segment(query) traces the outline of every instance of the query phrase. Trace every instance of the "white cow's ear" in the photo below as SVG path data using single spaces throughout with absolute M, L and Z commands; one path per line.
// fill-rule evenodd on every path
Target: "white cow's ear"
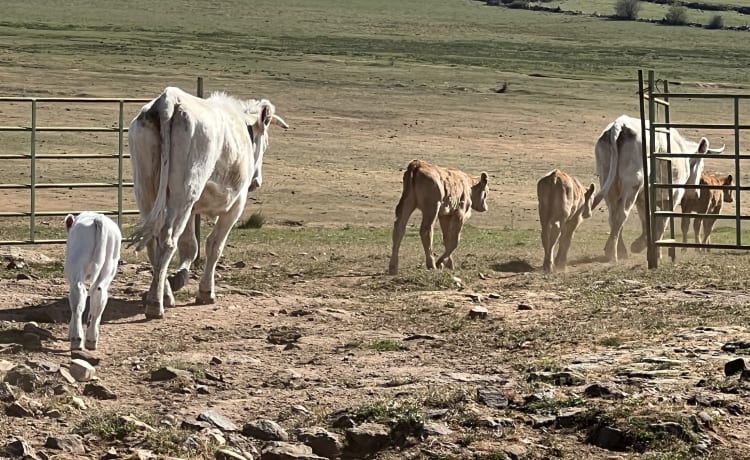
M 698 153 L 703 154 L 707 153 L 709 149 L 709 141 L 704 137 L 700 140 L 698 148 Z
M 261 113 L 260 118 L 261 122 L 265 127 L 269 126 L 273 119 L 274 112 L 273 107 L 269 101 L 264 100 L 261 104 Z
M 69 214 L 65 217 L 64 222 L 66 227 L 66 231 L 69 231 L 73 224 L 75 220 L 75 217 L 71 214 Z

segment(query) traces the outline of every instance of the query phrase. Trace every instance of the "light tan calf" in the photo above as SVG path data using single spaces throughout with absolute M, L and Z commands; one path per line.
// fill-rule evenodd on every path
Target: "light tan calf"
M 445 267 L 453 269 L 452 254 L 458 246 L 462 226 L 470 216 L 472 208 L 479 213 L 487 211 L 486 199 L 488 190 L 486 173 L 482 172 L 480 177 L 472 177 L 462 171 L 435 166 L 420 160 L 413 160 L 409 164 L 403 178 L 403 191 L 395 212 L 396 218 L 393 229 L 393 246 L 389 269 L 389 274 L 397 274 L 398 270 L 400 245 L 409 219 L 416 208 L 422 212 L 422 222 L 420 228 L 420 235 L 424 249 L 427 268 L 431 269 Z M 446 251 L 435 261 L 432 252 L 433 224 L 439 219 Z
M 690 213 L 694 212 L 702 214 L 720 214 L 723 202 L 729 203 L 733 202 L 732 189 L 702 189 L 698 198 L 685 196 L 681 202 L 682 212 L 686 213 Z M 695 243 L 701 243 L 706 244 L 710 243 L 710 237 L 716 218 L 706 217 L 708 218 L 694 217 L 694 223 Z M 727 185 L 732 185 L 733 179 L 732 175 L 722 176 L 718 177 L 703 172 L 701 177 L 700 184 L 705 185 L 715 185 L 720 186 Z M 683 238 L 683 243 L 687 243 L 690 221 L 690 217 L 681 219 L 681 227 Z M 701 224 L 703 228 L 703 240 L 700 236 Z M 686 251 L 687 247 L 682 250 Z
M 545 254 L 543 264 L 543 271 L 550 272 L 554 270 L 565 270 L 567 262 L 567 255 L 573 235 L 583 219 L 591 217 L 591 208 L 595 187 L 592 183 L 587 190 L 579 180 L 559 170 L 555 169 L 540 179 L 537 184 L 538 208 L 542 231 L 541 236 Z M 553 263 L 553 255 L 554 249 L 559 243 L 559 247 Z

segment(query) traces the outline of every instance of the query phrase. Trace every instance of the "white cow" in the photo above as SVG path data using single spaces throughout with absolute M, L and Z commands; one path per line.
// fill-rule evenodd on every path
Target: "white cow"
M 82 316 L 85 308 L 86 299 L 90 292 L 90 302 L 88 324 L 85 334 L 85 348 L 94 351 L 97 347 L 102 315 L 108 299 L 108 289 L 116 274 L 120 254 L 121 232 L 117 225 L 109 218 L 101 214 L 93 212 L 82 212 L 77 216 L 67 215 L 64 222 L 68 233 L 66 248 L 64 272 L 69 285 L 69 303 L 71 310 L 71 317 L 69 332 L 71 350 L 78 350 L 82 348 L 83 336 Z M 86 292 L 88 284 L 90 291 Z
M 631 252 L 641 252 L 646 246 L 646 232 L 645 199 L 642 192 L 644 174 L 642 160 L 642 146 L 641 123 L 639 118 L 622 115 L 607 126 L 597 141 L 595 151 L 597 170 L 601 188 L 594 200 L 592 208 L 596 207 L 603 198 L 608 205 L 610 232 L 605 248 L 606 257 L 611 262 L 628 256 L 622 236 L 623 226 L 634 204 L 638 206 L 638 211 L 642 226 L 642 233 L 631 245 Z M 702 157 L 693 158 L 671 158 L 672 184 L 698 184 L 703 170 L 704 162 Z M 670 131 L 671 153 L 721 153 L 725 147 L 710 150 L 708 140 L 704 137 L 697 143 L 684 137 L 673 127 Z M 698 197 L 699 193 L 697 189 L 674 188 L 672 192 L 674 206 L 678 205 L 685 194 Z M 657 132 L 655 137 L 656 143 L 655 152 L 667 152 L 667 133 Z M 661 238 L 668 222 L 664 217 L 656 220 L 657 238 Z M 663 199 L 655 203 L 660 209 L 666 209 L 667 201 Z M 659 180 L 665 182 L 665 177 Z
M 215 268 L 223 249 L 230 230 L 243 212 L 249 192 L 261 186 L 263 154 L 268 145 L 268 129 L 272 122 L 287 128 L 287 124 L 275 114 L 275 106 L 269 100 L 241 100 L 222 93 L 215 93 L 206 99 L 195 97 L 177 88 L 168 87 L 156 98 L 144 106 L 130 125 L 128 138 L 134 175 L 134 186 L 141 222 L 133 237 L 133 243 L 139 251 L 146 246 L 153 271 L 153 279 L 145 300 L 147 318 L 162 318 L 165 305 L 174 306 L 172 288 L 166 283 L 168 266 L 179 243 L 180 269 L 171 281 L 176 290 L 185 284 L 190 267 L 197 255 L 198 244 L 194 235 L 194 214 L 204 215 L 216 221 L 206 241 L 206 265 L 200 281 L 196 302 L 200 304 L 213 303 L 215 299 L 214 282 Z

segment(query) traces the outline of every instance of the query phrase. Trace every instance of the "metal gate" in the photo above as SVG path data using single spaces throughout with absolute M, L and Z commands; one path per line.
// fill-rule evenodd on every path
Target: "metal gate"
M 30 122 L 25 126 L 0 126 L 0 134 L 16 132 L 29 134 L 29 153 L 8 153 L 0 150 L 0 160 L 7 165 L 1 169 L 7 173 L 18 169 L 19 161 L 29 166 L 28 183 L 0 183 L 0 222 L 12 220 L 28 219 L 28 233 L 26 237 L 8 238 L 9 229 L 0 229 L 0 245 L 51 244 L 65 243 L 65 238 L 40 238 L 37 218 L 62 217 L 70 213 L 75 214 L 85 210 L 100 212 L 105 215 L 116 216 L 116 221 L 121 230 L 123 225 L 123 216 L 138 214 L 138 209 L 123 209 L 123 192 L 134 185 L 123 177 L 124 161 L 130 158 L 130 154 L 125 153 L 124 138 L 128 130 L 125 117 L 125 105 L 148 103 L 152 98 L 104 98 L 82 97 L 0 97 L 0 104 L 29 104 L 30 112 Z M 59 161 L 64 160 L 82 160 L 111 159 L 113 164 L 109 168 L 116 168 L 117 181 L 84 182 L 40 182 L 37 169 L 39 160 Z M 39 109 L 42 104 L 56 107 L 68 111 L 71 104 L 88 105 L 114 105 L 117 110 L 117 126 L 40 126 L 37 121 Z M 37 153 L 39 145 L 38 133 L 117 133 L 117 151 L 102 153 L 80 153 L 75 151 L 60 153 Z M 104 207 L 93 205 L 85 209 L 48 210 L 38 198 L 38 191 L 44 190 L 100 189 L 102 188 L 116 189 L 116 206 Z M 1 194 L 12 190 L 28 192 L 28 209 L 11 211 L 7 206 L 8 198 L 3 199 Z M 200 76 L 197 81 L 197 95 L 203 98 L 203 80 Z M 4 149 L 6 144 L 0 136 L 0 149 Z M 199 225 L 196 225 L 196 233 L 199 238 Z
M 750 125 L 740 123 L 740 100 L 750 99 L 750 94 L 688 93 L 670 93 L 668 81 L 664 80 L 655 80 L 653 71 L 648 71 L 648 81 L 644 82 L 643 71 L 638 70 L 642 137 L 643 166 L 649 173 L 644 175 L 644 195 L 647 226 L 650 230 L 647 234 L 647 259 L 649 268 L 656 268 L 658 264 L 658 252 L 660 247 L 668 247 L 670 256 L 674 262 L 676 247 L 693 248 L 750 249 L 750 245 L 742 240 L 742 221 L 750 220 L 750 216 L 741 214 L 741 191 L 750 190 L 750 186 L 741 186 L 740 161 L 750 159 L 750 154 L 740 154 L 740 135 L 741 131 L 750 129 Z M 697 156 L 707 159 L 734 160 L 733 176 L 734 185 L 672 185 L 671 158 L 687 158 Z M 676 212 L 671 191 L 676 188 L 691 189 L 732 189 L 735 193 L 735 213 L 718 215 Z M 675 237 L 674 218 L 702 217 L 706 216 L 722 220 L 733 220 L 735 229 L 735 242 L 730 244 L 706 244 L 678 242 Z M 723 124 L 672 123 L 670 116 L 670 99 L 707 99 L 724 100 L 731 102 L 733 111 L 733 124 Z M 731 154 L 724 153 L 718 154 L 712 153 L 700 154 L 689 152 L 671 152 L 670 128 L 687 129 L 701 129 L 715 131 L 731 131 L 734 138 L 734 150 Z M 655 139 L 657 132 L 667 135 L 666 152 L 655 151 Z M 661 217 L 668 220 L 668 228 L 661 240 L 656 240 L 659 231 L 657 223 Z M 663 113 L 663 121 L 658 120 L 659 107 Z M 657 193 L 664 193 L 666 198 L 657 199 Z M 646 123 L 650 119 L 650 128 Z M 660 210 L 658 204 L 662 203 Z

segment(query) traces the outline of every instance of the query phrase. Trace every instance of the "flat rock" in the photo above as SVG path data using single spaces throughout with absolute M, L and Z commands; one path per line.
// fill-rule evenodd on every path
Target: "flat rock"
M 171 367 L 162 367 L 151 372 L 150 377 L 150 381 L 165 381 L 174 379 L 178 377 L 187 378 L 192 380 L 192 374 L 186 370 L 178 369 Z
M 330 432 L 319 427 L 300 429 L 297 433 L 297 440 L 310 447 L 315 454 L 327 458 L 334 458 L 340 456 L 343 446 L 342 442 L 339 435 Z
M 86 452 L 82 437 L 75 434 L 65 435 L 52 437 L 48 437 L 44 446 L 51 449 L 61 450 L 64 452 L 80 455 L 84 455 Z
M 618 389 L 613 386 L 605 384 L 599 383 L 595 383 L 585 388 L 584 395 L 588 397 L 595 397 L 609 399 L 623 399 L 626 395 L 625 393 Z
M 528 416 L 530 420 L 529 424 L 534 428 L 540 428 L 550 426 L 554 424 L 556 420 L 556 416 L 542 415 L 532 414 Z
M 746 369 L 746 365 L 743 358 L 738 358 L 727 362 L 724 366 L 724 372 L 726 376 L 731 376 L 740 373 Z
M 202 413 L 196 418 L 200 421 L 204 421 L 209 423 L 216 427 L 225 432 L 230 432 L 239 431 L 238 426 L 225 416 L 217 411 L 213 410 L 209 410 Z
M 430 422 L 424 424 L 423 429 L 424 434 L 428 436 L 447 436 L 453 434 L 453 432 L 447 425 L 436 423 L 428 423 Z
M 585 384 L 585 377 L 578 373 L 570 371 L 562 371 L 560 372 L 533 372 L 529 374 L 528 381 L 540 381 L 554 384 L 560 386 L 571 386 Z
M 25 406 L 18 402 L 14 402 L 5 408 L 5 414 L 10 417 L 17 417 L 21 418 L 26 417 L 34 417 L 34 412 Z
M 0 344 L 0 354 L 14 354 L 19 352 L 24 349 L 22 344 L 14 343 L 10 343 L 8 344 Z
M 559 427 L 569 428 L 576 426 L 583 416 L 587 411 L 587 409 L 579 407 L 574 407 L 570 408 L 565 408 L 560 410 L 556 416 L 555 425 Z
M 299 330 L 295 328 L 283 327 L 275 328 L 270 330 L 266 340 L 270 343 L 280 345 L 285 345 L 291 343 L 297 342 L 302 336 Z
M 28 442 L 22 439 L 15 439 L 5 446 L 5 453 L 12 456 L 16 457 L 20 457 L 24 459 L 35 460 L 39 459 L 35 450 L 31 446 Z
M 373 454 L 387 445 L 390 440 L 390 432 L 388 428 L 382 424 L 372 423 L 365 423 L 346 430 L 347 449 L 355 453 L 360 454 L 365 456 Z
M 41 370 L 47 373 L 56 373 L 60 370 L 60 365 L 49 361 L 28 359 L 25 363 L 32 368 Z
M 607 450 L 618 451 L 625 451 L 632 443 L 628 436 L 621 430 L 606 426 L 600 426 L 591 431 L 588 440 L 589 443 Z
M 242 454 L 232 449 L 228 448 L 223 448 L 216 450 L 214 455 L 216 460 L 248 460 L 248 458 Z
M 63 367 L 60 367 L 59 371 L 58 371 L 60 375 L 67 383 L 72 384 L 76 383 L 76 379 L 73 377 L 68 369 Z
M 69 370 L 71 375 L 76 381 L 83 382 L 91 380 L 95 374 L 95 369 L 92 365 L 87 362 L 83 360 L 77 359 L 72 359 L 70 365 Z
M 94 366 L 98 365 L 100 362 L 100 358 L 97 357 L 90 352 L 85 350 L 72 350 L 71 353 L 71 359 L 80 359 L 85 361 Z
M 289 437 L 287 432 L 276 422 L 266 419 L 259 419 L 247 423 L 243 426 L 242 433 L 243 435 L 257 439 L 267 441 L 288 441 Z
M 488 315 L 488 310 L 484 307 L 478 305 L 474 305 L 469 311 L 467 316 L 471 319 L 486 319 Z
M 476 391 L 477 393 L 477 401 L 482 404 L 489 407 L 499 409 L 503 409 L 508 407 L 509 401 L 502 389 L 494 386 L 487 386 L 485 387 L 478 387 Z
M 24 364 L 18 364 L 7 372 L 5 378 L 5 382 L 17 387 L 28 393 L 32 392 L 41 384 L 41 380 L 30 367 Z
M 100 400 L 112 400 L 117 399 L 117 395 L 114 392 L 104 385 L 98 382 L 91 382 L 86 384 L 83 390 L 83 396 L 90 396 Z
M 313 453 L 311 448 L 303 444 L 299 444 L 277 441 L 273 441 L 266 444 L 263 448 L 261 453 L 260 460 L 325 460 L 325 457 L 321 457 Z
M 14 367 L 15 367 L 15 364 L 11 362 L 6 360 L 0 359 L 0 373 L 6 373 Z

